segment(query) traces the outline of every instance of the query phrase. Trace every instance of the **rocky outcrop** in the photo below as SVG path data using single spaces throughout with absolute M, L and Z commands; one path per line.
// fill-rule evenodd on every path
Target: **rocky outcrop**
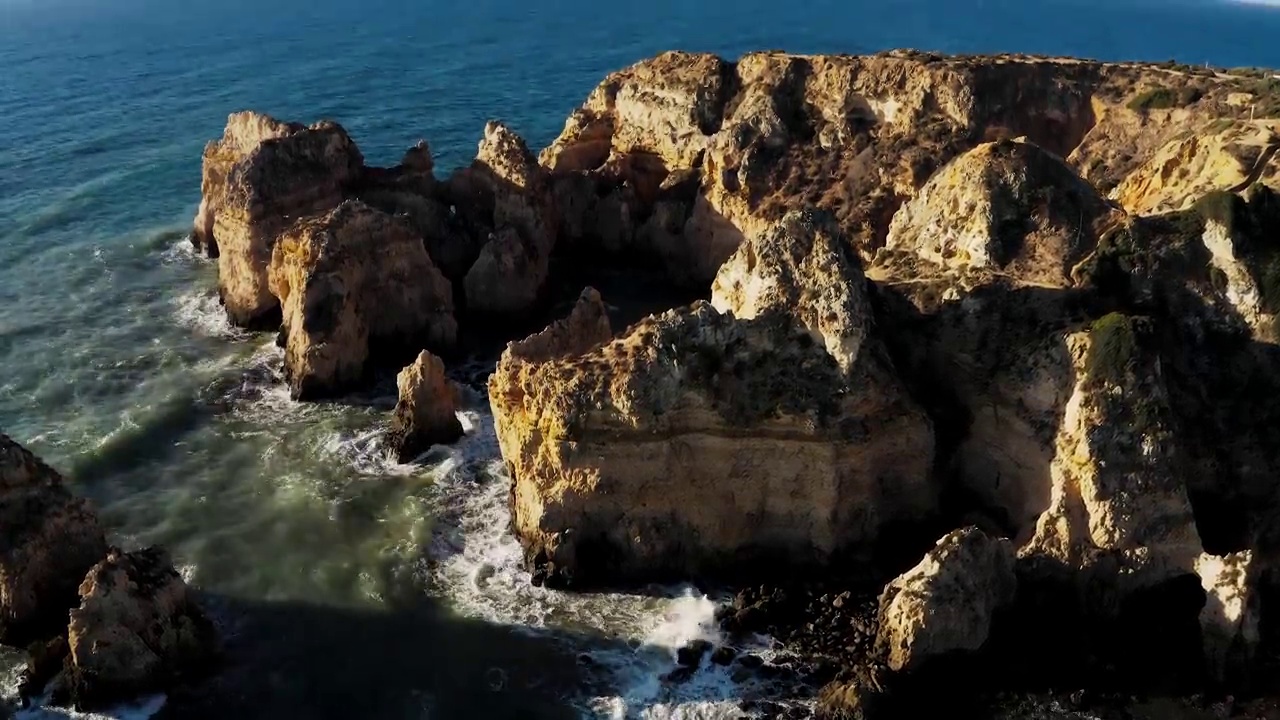
M 1014 601 L 1017 583 L 1013 545 L 1005 539 L 989 537 L 976 527 L 968 527 L 948 534 L 914 567 L 888 584 L 880 598 L 877 650 L 882 654 L 889 669 L 896 672 L 907 672 L 918 669 L 930 660 L 953 653 L 978 651 L 986 641 L 996 614 Z
M 519 315 L 525 313 L 539 298 L 548 275 L 551 252 L 555 243 L 558 226 L 552 203 L 550 186 L 543 170 L 521 137 L 501 123 L 491 122 L 486 125 L 475 161 L 450 179 L 451 191 L 458 200 L 471 206 L 470 213 L 475 214 L 480 225 L 489 228 L 488 239 L 481 248 L 478 258 L 468 271 L 464 283 L 468 309 L 475 312 L 500 315 Z
M 509 343 L 503 358 L 533 363 L 559 358 L 580 356 L 612 339 L 612 331 L 606 307 L 598 291 L 589 287 L 584 289 L 567 317 L 556 321 L 540 332 L 522 340 Z
M 1142 319 L 1113 314 L 1098 320 L 1089 332 L 1075 334 L 1067 338 L 1077 372 L 1077 383 L 1065 409 L 1050 470 L 1053 485 L 1049 508 L 1039 518 L 1035 535 L 1018 553 L 1024 562 L 1050 562 L 1068 570 L 1091 605 L 1086 611 L 1105 615 L 1116 611 L 1125 596 L 1192 572 L 1202 547 L 1185 484 L 1186 466 L 1180 454 L 1158 355 L 1152 348 L 1151 330 Z
M 457 391 L 446 376 L 443 362 L 433 354 L 423 350 L 413 364 L 404 368 L 396 377 L 399 395 L 390 430 L 390 442 L 400 462 L 407 462 L 435 444 L 452 443 L 463 435 L 463 428 L 456 414 L 456 401 Z
M 793 211 L 767 230 L 743 242 L 735 253 L 721 268 L 712 286 L 712 305 L 721 312 L 728 312 L 740 319 L 752 319 L 771 312 L 792 315 L 834 359 L 843 371 L 852 373 L 870 330 L 872 315 L 861 267 L 843 242 L 833 218 L 828 214 L 811 211 Z
M 8 437 L 0 434 L 0 643 L 19 646 L 55 635 L 65 625 L 67 610 L 76 604 L 76 591 L 86 571 L 104 555 L 107 548 L 103 530 L 87 501 L 71 495 L 58 473 Z
M 799 214 L 760 244 L 754 267 L 744 254 L 740 270 L 726 270 L 723 301 L 757 317 L 740 319 L 702 303 L 644 320 L 605 346 L 567 348 L 553 338 L 575 335 L 563 327 L 550 329 L 544 337 L 509 347 L 490 382 L 490 396 L 503 455 L 513 475 L 513 523 L 532 565 L 548 580 L 586 584 L 657 577 L 763 572 L 762 559 L 787 557 L 796 566 L 872 551 L 887 527 L 921 521 L 936 508 L 936 491 L 928 480 L 933 450 L 932 426 L 904 390 L 879 344 L 856 337 L 869 326 L 868 305 L 856 262 L 834 251 L 830 231 L 811 215 Z M 784 253 L 778 242 L 789 234 L 807 238 L 808 248 Z M 812 287 L 798 308 L 786 308 L 787 296 Z M 779 280 L 776 295 L 742 290 Z
M 101 706 L 142 693 L 159 690 L 206 670 L 218 654 L 217 632 L 196 603 L 165 552 L 155 547 L 128 553 L 115 549 L 91 569 L 80 587 L 80 606 L 71 611 L 67 640 L 69 656 L 66 664 L 71 695 L 78 707 Z
M 275 245 L 270 271 L 271 292 L 282 300 L 286 374 L 294 397 L 302 399 L 334 395 L 362 380 L 373 348 L 383 349 L 389 355 L 408 355 L 420 347 L 449 350 L 456 340 L 457 326 L 454 316 L 451 283 L 435 268 L 420 239 L 406 223 L 357 201 L 348 201 L 323 216 L 305 218 L 286 231 Z
M 297 219 L 318 212 L 325 212 L 340 203 L 348 186 L 356 182 L 363 168 L 363 156 L 342 127 L 326 121 L 309 126 L 280 122 L 262 114 L 243 112 L 230 115 L 223 137 L 205 147 L 201 202 L 195 222 L 194 239 L 211 254 L 218 254 L 220 293 L 229 316 L 236 325 L 270 327 L 280 305 L 268 286 L 268 269 L 277 237 Z
M 1261 639 L 1259 627 L 1261 602 L 1260 593 L 1261 564 L 1251 551 L 1241 551 L 1224 557 L 1205 554 L 1196 559 L 1195 568 L 1207 597 L 1200 619 L 1206 665 L 1210 675 L 1216 682 L 1232 684 L 1248 678 Z
M 942 168 L 922 189 L 893 216 L 884 247 L 876 257 L 877 270 L 900 277 L 945 276 L 952 292 L 1006 278 L 1013 283 L 1062 288 L 1075 284 L 1071 270 L 1088 255 L 1104 232 L 1122 222 L 1123 214 L 1113 209 L 1095 190 L 1060 159 L 1027 141 L 1003 141 L 978 146 Z

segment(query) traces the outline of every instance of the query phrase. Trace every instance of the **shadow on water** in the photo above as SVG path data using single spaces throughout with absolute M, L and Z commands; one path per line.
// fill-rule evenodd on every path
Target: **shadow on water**
M 579 718 L 572 702 L 590 679 L 587 670 L 579 665 L 576 653 L 584 647 L 622 649 L 621 642 L 560 631 L 538 631 L 457 617 L 424 598 L 396 604 L 385 610 L 331 607 L 295 601 L 269 602 L 210 595 L 202 600 L 223 629 L 225 659 L 220 672 L 203 682 L 173 692 L 155 720 L 246 718 L 377 718 L 414 720 L 429 718 Z

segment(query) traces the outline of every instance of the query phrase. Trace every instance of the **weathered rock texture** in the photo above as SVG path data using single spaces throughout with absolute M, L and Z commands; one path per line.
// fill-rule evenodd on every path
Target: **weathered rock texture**
M 1017 586 L 1014 549 L 1010 541 L 990 537 L 974 526 L 949 533 L 914 567 L 888 584 L 880 599 L 877 647 L 891 670 L 901 672 L 917 669 L 930 660 L 953 653 L 978 651 L 986 641 L 996 614 L 1014 601 Z
M 443 362 L 433 354 L 423 350 L 414 362 L 397 375 L 399 397 L 392 422 L 390 441 L 401 462 L 406 462 L 434 445 L 453 442 L 463 435 L 463 428 L 455 413 L 457 392 L 446 376 Z
M 1200 615 L 1207 668 L 1213 680 L 1227 683 L 1248 677 L 1260 640 L 1260 568 L 1251 551 L 1242 551 L 1223 557 L 1205 554 L 1197 559 L 1195 568 L 1206 594 L 1206 603 Z
M 66 488 L 61 476 L 7 436 L 0 435 L 0 643 L 19 646 L 55 635 L 65 625 L 67 610 L 75 605 L 76 591 L 86 571 L 104 555 L 107 548 L 103 530 L 87 501 L 73 496 Z
M 326 215 L 302 219 L 281 237 L 274 248 L 270 271 L 270 287 L 275 296 L 281 298 L 286 351 L 285 368 L 295 398 L 312 398 L 335 394 L 359 382 L 364 376 L 372 348 L 390 349 L 404 356 L 421 347 L 451 349 L 457 333 L 451 286 L 433 264 L 422 243 L 406 223 L 357 201 L 347 201 Z
M 1160 363 L 1144 321 L 1112 313 L 1096 322 L 1091 331 L 1066 338 L 1077 368 L 1077 385 L 1065 408 L 1050 472 L 1052 483 L 1050 506 L 1039 518 L 1035 536 L 1019 551 L 1023 558 L 1048 559 L 1061 563 L 1076 577 L 1082 591 L 1104 606 L 1092 609 L 1104 614 L 1119 607 L 1119 598 L 1192 571 L 1202 549 L 1185 483 L 1187 467 L 1181 458 Z
M 335 123 L 323 122 L 309 126 L 280 122 L 264 115 L 246 112 L 231 115 L 222 139 L 211 143 L 205 149 L 201 205 L 195 221 L 194 238 L 209 251 L 219 256 L 219 290 L 231 320 L 237 324 L 251 326 L 269 322 L 279 304 L 268 288 L 267 270 L 277 238 L 294 221 L 309 214 L 326 211 L 340 202 L 347 187 L 356 181 L 363 167 L 363 156 L 345 131 Z
M 888 527 L 920 521 L 936 508 L 936 493 L 928 480 L 934 443 L 930 423 L 908 397 L 878 344 L 848 341 L 869 319 L 848 315 L 870 308 L 865 297 L 840 298 L 842 293 L 865 294 L 857 264 L 831 250 L 813 218 L 798 217 L 780 232 L 808 233 L 808 251 L 768 257 L 738 278 L 748 287 L 785 277 L 792 287 L 824 288 L 841 314 L 812 330 L 781 303 L 771 308 L 761 296 L 756 318 L 738 319 L 703 303 L 644 320 L 605 346 L 554 350 L 555 341 L 511 345 L 490 382 L 490 396 L 503 453 L 513 474 L 514 525 L 533 564 L 554 581 L 591 583 L 665 576 L 764 572 L 760 559 L 785 558 L 798 565 L 871 550 Z M 808 297 L 797 313 L 807 319 L 820 302 Z M 834 354 L 819 340 L 828 331 Z M 554 327 L 549 336 L 575 335 Z
M 218 653 L 218 636 L 162 549 L 150 548 L 129 553 L 114 549 L 88 573 L 80 587 L 80 606 L 71 611 L 68 633 L 69 658 L 67 665 L 72 696 L 78 706 L 99 706 L 142 693 L 159 690 L 206 670 Z

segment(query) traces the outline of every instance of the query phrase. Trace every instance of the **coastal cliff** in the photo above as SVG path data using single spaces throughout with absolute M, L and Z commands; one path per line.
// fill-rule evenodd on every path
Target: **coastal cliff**
M 822 703 L 833 717 L 872 711 L 891 690 L 935 682 L 959 661 L 1042 688 L 1102 656 L 1132 688 L 1153 688 L 1149 666 L 1177 658 L 1175 677 L 1192 687 L 1241 688 L 1257 676 L 1280 536 L 1280 416 L 1274 408 L 1280 385 L 1280 106 L 1273 83 L 1210 69 L 1011 56 L 953 57 L 898 50 L 870 56 L 805 56 L 763 51 L 731 61 L 707 54 L 669 52 L 609 75 L 569 117 L 560 135 L 539 154 L 505 124 L 485 126 L 472 164 L 438 180 L 426 145 L 413 147 L 397 168 L 368 168 L 347 134 L 331 122 L 306 127 L 239 113 L 205 153 L 204 194 L 193 238 L 219 261 L 221 296 L 233 323 L 268 326 L 283 309 L 287 369 L 296 397 L 341 394 L 382 368 L 398 369 L 428 348 L 449 362 L 480 331 L 511 339 L 487 384 L 498 440 L 510 475 L 513 524 L 534 581 L 581 589 L 665 579 L 793 583 L 798 575 L 850 592 L 876 589 L 856 641 L 820 644 L 850 669 Z M 702 297 L 615 327 L 600 292 L 585 290 L 567 318 L 548 311 L 568 283 L 601 268 L 657 274 L 673 296 Z M 431 356 L 430 392 L 402 388 L 402 412 L 455 437 L 441 361 Z M 1061 662 L 1023 669 L 1003 664 L 1041 632 L 1061 644 Z M 550 321 L 547 329 L 521 340 L 512 328 Z M 811 615 L 784 621 L 817 635 Z

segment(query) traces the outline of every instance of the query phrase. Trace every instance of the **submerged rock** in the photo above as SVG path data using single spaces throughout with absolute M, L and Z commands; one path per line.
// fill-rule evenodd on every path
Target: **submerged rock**
M 932 659 L 953 653 L 978 651 L 986 641 L 996 614 L 1014 601 L 1017 583 L 1013 545 L 1006 540 L 990 537 L 974 526 L 945 535 L 920 563 L 887 585 L 880 599 L 877 651 L 884 655 L 887 666 L 893 671 L 908 672 L 919 668 Z
M 87 570 L 102 558 L 107 548 L 103 529 L 88 502 L 72 495 L 57 472 L 7 436 L 0 434 L 0 644 L 21 646 L 56 635 L 65 627 L 67 611 L 76 605 L 77 590 Z
M 455 390 L 446 376 L 443 362 L 433 354 L 423 350 L 412 364 L 403 369 L 397 376 L 399 396 L 390 431 L 390 441 L 400 462 L 407 462 L 435 444 L 451 443 L 463 435 L 463 428 L 456 414 Z
M 287 231 L 275 246 L 270 275 L 271 288 L 284 307 L 285 369 L 294 398 L 309 399 L 337 394 L 362 382 L 374 347 L 387 351 L 384 360 L 423 347 L 447 350 L 453 347 L 457 333 L 450 283 L 433 265 L 421 241 L 400 218 L 389 216 L 358 201 L 347 201 L 327 214 L 303 219 Z
M 277 238 L 296 218 L 329 210 L 340 203 L 348 186 L 357 181 L 363 168 L 363 156 L 342 127 L 327 120 L 310 126 L 280 122 L 266 115 L 246 112 L 231 114 L 222 138 L 207 145 L 204 154 L 202 201 L 195 220 L 194 239 L 219 259 L 219 291 L 232 323 L 250 327 L 270 325 L 280 306 L 268 286 L 268 270 Z
M 114 549 L 89 572 L 80 587 L 80 606 L 71 611 L 68 633 L 69 658 L 67 664 L 71 694 L 78 707 L 99 707 L 136 695 L 165 689 L 178 681 L 203 673 L 217 657 L 219 643 L 216 631 L 201 610 L 164 551 L 155 547 L 128 553 Z

